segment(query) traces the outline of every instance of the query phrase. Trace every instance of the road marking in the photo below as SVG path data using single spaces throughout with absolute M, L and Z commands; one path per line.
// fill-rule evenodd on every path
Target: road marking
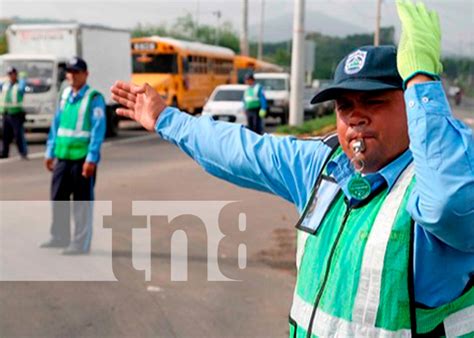
M 160 138 L 155 134 L 149 134 L 147 135 L 132 137 L 115 141 L 107 141 L 102 144 L 102 148 L 106 148 L 110 146 L 121 144 L 129 144 L 153 139 L 157 138 L 158 139 Z M 11 162 L 22 161 L 21 155 L 16 156 L 4 159 L 0 159 L 0 164 L 13 163 Z M 44 150 L 43 152 L 39 152 L 28 154 L 28 159 L 38 159 L 44 157 Z

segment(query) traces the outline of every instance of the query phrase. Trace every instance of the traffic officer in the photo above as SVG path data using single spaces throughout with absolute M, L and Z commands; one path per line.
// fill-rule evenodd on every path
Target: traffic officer
M 53 202 L 53 216 L 51 230 L 51 238 L 40 246 L 44 248 L 54 248 L 65 247 L 63 254 L 69 255 L 86 254 L 90 251 L 92 232 L 92 202 L 94 198 L 94 187 L 96 179 L 97 168 L 100 158 L 100 149 L 106 132 L 105 102 L 102 95 L 87 84 L 88 73 L 86 61 L 77 57 L 70 60 L 66 65 L 67 79 L 70 86 L 65 88 L 60 95 L 60 103 L 50 130 L 45 157 L 45 165 L 48 170 L 53 172 L 51 192 L 51 198 Z M 73 198 L 75 230 L 71 240 L 70 227 L 70 198 L 72 194 Z
M 394 46 L 361 47 L 346 56 L 337 67 L 333 85 L 315 96 L 313 103 L 332 99 L 336 100 L 337 136 L 313 141 L 303 141 L 290 137 L 260 136 L 233 125 L 212 121 L 205 117 L 195 118 L 167 106 L 149 85 L 138 86 L 117 82 L 112 89 L 114 99 L 125 106 L 118 113 L 134 119 L 179 147 L 212 174 L 239 185 L 276 194 L 295 204 L 301 216 L 297 226 L 297 280 L 290 316 L 290 337 L 337 336 L 349 337 L 448 336 L 473 336 L 474 330 L 474 140 L 471 129 L 453 117 L 439 77 L 442 69 L 440 61 L 440 28 L 437 14 L 411 2 L 397 1 L 397 7 L 403 30 L 397 54 Z
M 253 73 L 248 73 L 245 77 L 245 82 L 248 86 L 244 93 L 243 102 L 244 100 L 244 106 L 247 118 L 247 127 L 258 134 L 263 134 L 263 119 L 265 118 L 267 111 L 267 102 L 264 93 L 263 88 L 260 84 L 256 83 Z
M 3 146 L 0 158 L 7 158 L 9 155 L 9 148 L 13 138 L 15 138 L 19 153 L 23 159 L 27 159 L 27 146 L 24 129 L 25 114 L 23 110 L 23 100 L 26 84 L 24 80 L 18 80 L 18 73 L 16 68 L 12 67 L 8 67 L 7 70 L 8 80 L 2 86 L 2 90 L 0 96 L 1 111 L 3 115 L 3 135 L 2 140 Z

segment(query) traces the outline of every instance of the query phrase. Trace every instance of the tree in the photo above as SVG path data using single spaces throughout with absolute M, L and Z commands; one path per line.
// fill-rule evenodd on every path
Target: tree
M 170 37 L 183 40 L 196 41 L 212 45 L 216 44 L 220 46 L 230 48 L 235 52 L 239 52 L 239 39 L 238 35 L 234 30 L 230 22 L 224 22 L 218 29 L 209 25 L 199 25 L 198 28 L 191 14 L 187 13 L 186 15 L 177 18 L 174 24 L 169 29 L 164 25 L 155 26 L 151 25 L 143 26 L 139 24 L 133 29 L 132 34 L 133 37 L 139 37 L 156 35 L 164 37 Z
M 0 55 L 3 54 L 7 53 L 8 50 L 6 36 L 3 32 L 3 34 L 0 34 Z

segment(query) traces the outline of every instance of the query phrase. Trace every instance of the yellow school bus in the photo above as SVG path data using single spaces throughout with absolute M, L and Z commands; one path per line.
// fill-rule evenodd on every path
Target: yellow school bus
M 244 79 L 246 74 L 252 72 L 283 72 L 284 70 L 283 68 L 277 65 L 267 62 L 256 59 L 252 57 L 240 55 L 236 55 L 234 59 L 234 63 L 237 75 L 237 79 L 238 83 L 244 83 Z
M 236 73 L 234 67 L 234 60 L 235 54 L 231 49 L 164 37 L 152 36 L 153 37 L 132 38 L 132 56 L 133 72 L 132 81 L 137 84 L 148 83 L 164 97 L 168 105 L 175 106 L 190 113 L 194 113 L 200 110 L 216 86 L 223 84 L 236 83 Z

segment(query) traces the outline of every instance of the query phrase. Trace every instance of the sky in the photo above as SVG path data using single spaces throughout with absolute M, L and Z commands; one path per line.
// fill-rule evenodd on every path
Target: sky
M 171 25 L 177 17 L 190 13 L 201 23 L 213 25 L 217 24 L 216 10 L 222 13 L 221 22 L 230 21 L 238 32 L 241 25 L 241 0 L 127 0 L 57 0 L 53 1 L 31 0 L 0 0 L 0 17 L 5 18 L 16 16 L 27 18 L 43 18 L 71 20 L 89 24 L 99 24 L 120 28 L 132 28 L 138 24 L 160 24 Z M 438 11 L 441 21 L 443 33 L 443 49 L 451 54 L 460 54 L 474 57 L 474 0 L 424 0 L 427 6 Z M 375 24 L 376 0 L 306 0 L 305 9 L 307 27 L 316 12 L 348 22 L 353 27 L 360 27 L 360 33 L 373 31 Z M 284 22 L 280 31 L 265 31 L 265 41 L 275 41 L 281 36 L 283 40 L 291 36 L 291 27 L 293 8 L 293 0 L 265 0 L 265 20 L 271 27 L 270 22 Z M 393 25 L 399 27 L 395 6 L 395 0 L 383 0 L 382 9 L 382 26 Z M 249 26 L 253 28 L 251 36 L 256 37 L 257 26 L 260 19 L 261 0 L 249 0 Z

